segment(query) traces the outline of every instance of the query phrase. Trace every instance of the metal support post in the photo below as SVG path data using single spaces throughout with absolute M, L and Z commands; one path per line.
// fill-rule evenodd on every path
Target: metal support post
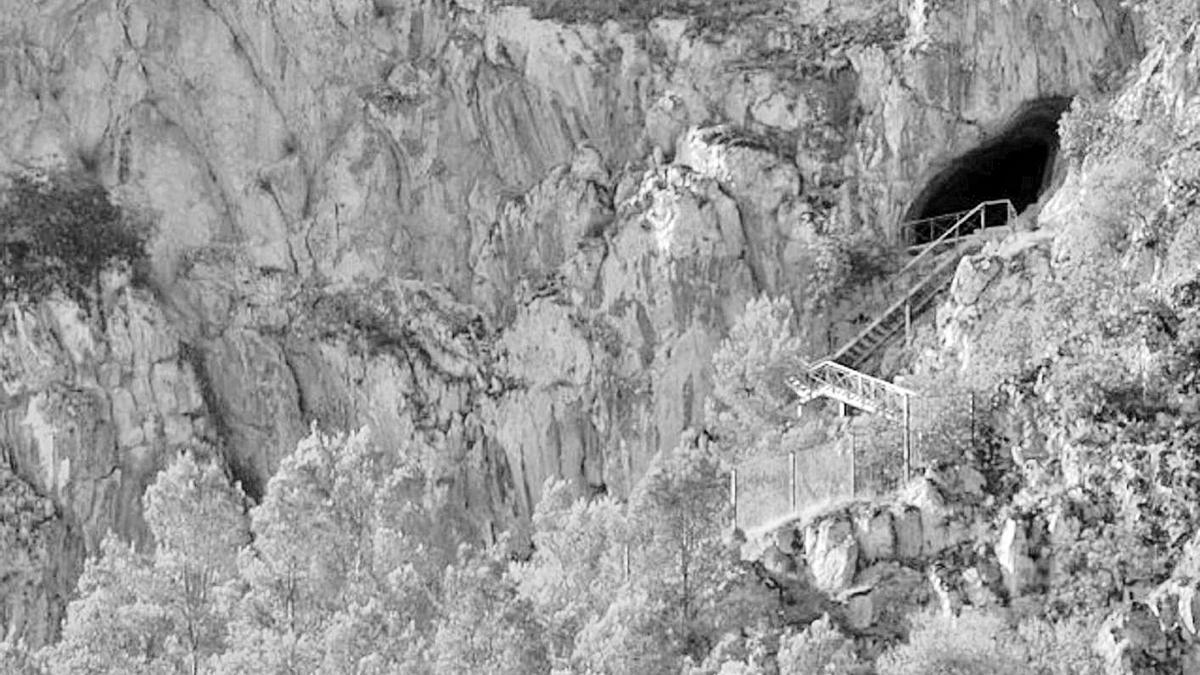
M 791 511 L 795 513 L 797 505 L 797 456 L 795 450 L 791 450 L 789 454 L 790 464 L 789 476 L 790 504 Z
M 849 434 L 850 442 L 850 493 L 852 498 L 857 497 L 857 472 L 856 457 L 857 453 L 856 442 L 856 434 L 852 432 Z
M 910 303 L 906 302 L 904 306 L 905 334 L 906 346 L 911 346 L 912 340 L 912 312 Z
M 730 475 L 730 502 L 732 513 L 732 525 L 735 530 L 737 527 L 737 470 L 732 468 Z
M 969 396 L 970 406 L 970 445 L 972 452 L 974 452 L 976 441 L 976 403 L 975 392 L 971 391 Z
M 903 397 L 903 439 L 904 457 L 903 456 L 905 483 L 911 480 L 912 475 L 911 468 L 911 412 L 910 395 L 906 393 Z

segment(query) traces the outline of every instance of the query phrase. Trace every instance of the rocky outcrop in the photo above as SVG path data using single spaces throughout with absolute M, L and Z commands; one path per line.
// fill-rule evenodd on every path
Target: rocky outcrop
M 624 493 L 657 453 L 701 421 L 711 354 L 747 299 L 767 290 L 806 304 L 823 245 L 852 233 L 894 240 L 894 225 L 928 174 L 999 126 L 1026 100 L 1090 89 L 1095 71 L 1129 62 L 1136 45 L 1116 0 L 1065 3 L 1025 0 L 967 8 L 900 2 L 805 3 L 734 26 L 664 18 L 636 26 L 615 21 L 599 26 L 535 19 L 527 8 L 464 0 L 384 3 L 355 0 L 323 4 L 214 2 L 52 3 L 14 10 L 0 25 L 21 47 L 0 50 L 0 168 L 31 164 L 86 171 L 108 186 L 121 206 L 153 217 L 153 294 L 113 284 L 94 314 L 51 299 L 6 310 L 2 326 L 0 448 L 19 477 L 54 504 L 74 551 L 91 551 L 107 529 L 146 544 L 138 497 L 168 456 L 182 446 L 215 445 L 252 497 L 311 422 L 339 429 L 368 424 L 382 443 L 419 445 L 440 496 L 466 510 L 482 536 L 528 514 L 546 477 L 557 474 L 585 491 Z M 889 536 L 897 560 L 912 559 L 959 536 L 909 511 L 866 521 L 894 532 L 838 540 L 872 563 L 887 561 Z M 826 349 L 830 316 L 805 318 L 813 351 Z M 830 557 L 829 583 L 840 584 L 848 563 Z M 25 619 L 24 635 L 52 635 Z M 50 575 L 62 580 L 74 573 L 66 562 Z
M 181 448 L 213 440 L 213 425 L 205 407 L 200 385 L 166 317 L 149 294 L 132 290 L 117 278 L 107 287 L 101 304 L 88 312 L 72 301 L 56 297 L 31 305 L 5 304 L 0 322 L 0 383 L 0 456 L 14 474 L 6 480 L 19 504 L 9 504 L 0 525 L 24 533 L 4 547 L 7 566 L 17 559 L 37 559 L 43 568 L 14 573 L 13 588 L 5 588 L 8 639 L 23 638 L 35 645 L 55 636 L 64 605 L 87 552 L 97 551 L 100 540 L 110 531 L 144 545 L 149 534 L 141 514 L 140 496 L 160 468 Z
M 996 605 L 1009 596 L 1005 589 L 998 554 L 976 543 L 988 537 L 987 516 L 958 493 L 948 494 L 928 479 L 916 479 L 890 503 L 853 503 L 833 510 L 804 523 L 786 523 L 766 534 L 764 539 L 747 543 L 742 550 L 743 557 L 760 560 L 775 577 L 799 589 L 815 589 L 836 606 L 845 624 L 860 636 L 897 636 L 905 633 L 905 615 L 937 598 L 949 612 L 966 604 L 977 606 Z

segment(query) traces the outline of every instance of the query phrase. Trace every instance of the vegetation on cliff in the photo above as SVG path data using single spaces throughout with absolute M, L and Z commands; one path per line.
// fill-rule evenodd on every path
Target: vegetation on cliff
M 147 227 L 113 204 L 105 188 L 87 177 L 67 173 L 49 174 L 22 172 L 7 176 L 0 208 L 0 292 L 6 300 L 43 297 L 57 291 L 81 300 L 98 291 L 101 272 L 112 266 L 123 267 L 141 281 L 147 272 Z

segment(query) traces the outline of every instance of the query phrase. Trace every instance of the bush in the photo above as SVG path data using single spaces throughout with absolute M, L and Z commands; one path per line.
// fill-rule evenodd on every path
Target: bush
M 1061 118 L 1059 124 L 1060 150 L 1068 160 L 1081 163 L 1086 156 L 1099 156 L 1112 150 L 1116 145 L 1119 138 L 1121 121 L 1106 104 L 1086 99 L 1077 98 L 1072 101 L 1070 108 Z
M 1189 31 L 1195 29 L 1200 19 L 1200 6 L 1193 0 L 1127 0 L 1125 4 L 1134 11 L 1144 15 L 1147 24 L 1156 36 L 1168 43 L 1177 43 L 1183 40 Z
M 1090 675 L 1101 672 L 1102 661 L 1090 648 L 1099 625 L 1093 618 L 1080 618 L 1052 623 L 1040 618 L 1027 619 L 1014 629 L 999 615 L 968 609 L 956 618 L 928 613 L 916 616 L 908 644 L 898 645 L 881 657 L 877 665 L 880 675 L 998 675 L 1024 673 L 1043 675 Z
M 914 618 L 914 624 L 908 643 L 899 645 L 883 655 L 878 662 L 878 672 L 883 675 L 1017 675 L 1029 672 L 1024 662 L 1023 651 L 1010 638 L 1011 632 L 1000 617 L 968 610 L 958 617 L 946 617 L 939 614 L 922 614 Z
M 859 662 L 853 650 L 853 643 L 835 628 L 827 614 L 798 633 L 784 636 L 781 640 L 779 653 L 777 658 L 780 675 L 848 675 L 853 673 L 868 672 L 867 668 Z
M 0 280 L 0 290 L 5 298 L 45 295 L 59 290 L 78 300 L 84 300 L 98 288 L 100 273 L 112 265 L 126 265 L 133 271 L 135 281 L 144 281 L 147 261 L 145 246 L 147 232 L 111 202 L 105 188 L 88 179 L 66 174 L 45 176 L 22 173 L 10 176 L 4 202 L 0 204 L 0 269 L 5 270 Z

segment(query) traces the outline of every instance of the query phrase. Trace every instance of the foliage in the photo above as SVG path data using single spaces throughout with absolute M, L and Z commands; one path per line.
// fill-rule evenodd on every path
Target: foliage
M 679 672 L 684 645 L 670 622 L 671 611 L 663 599 L 657 599 L 648 591 L 628 591 L 622 593 L 611 603 L 602 617 L 584 628 L 578 637 L 575 659 L 588 673 L 604 673 L 608 675 L 667 675 Z
M 869 672 L 859 660 L 854 652 L 853 642 L 836 629 L 829 617 L 825 615 L 799 632 L 786 635 L 782 638 L 777 659 L 780 675 L 843 675 Z
M 1053 623 L 1041 618 L 1027 618 L 1016 627 L 1016 638 L 1023 648 L 1029 672 L 1045 675 L 1098 675 L 1105 672 L 1104 661 L 1091 647 L 1100 628 L 1100 620 L 1093 617 L 1077 616 Z
M 147 258 L 145 248 L 147 230 L 112 203 L 103 187 L 87 178 L 65 174 L 47 176 L 20 173 L 6 177 L 9 181 L 4 201 L 0 203 L 0 265 L 5 271 L 0 280 L 0 295 L 41 297 L 57 290 L 82 301 L 98 287 L 101 272 L 112 265 L 126 265 L 134 271 L 134 281 L 144 280 Z
M 550 18 L 563 23 L 601 23 L 612 20 L 642 24 L 661 16 L 704 16 L 708 17 L 721 16 L 733 19 L 746 3 L 735 0 L 528 0 L 511 4 L 527 4 L 531 8 L 534 18 Z M 757 11 L 762 11 L 763 7 L 754 7 Z
M 1200 21 L 1200 7 L 1192 0 L 1126 0 L 1125 5 L 1134 11 L 1142 14 L 1156 36 L 1165 43 L 1176 44 L 1182 41 L 1189 32 L 1194 32 Z
M 541 626 L 535 616 L 533 603 L 519 595 L 516 584 L 504 575 L 504 567 L 494 550 L 490 555 L 474 556 L 464 551 L 457 565 L 448 568 L 443 586 L 446 590 L 443 602 L 444 612 L 438 623 L 432 646 L 431 660 L 436 674 L 455 675 L 462 673 L 493 673 L 497 675 L 531 675 L 550 672 L 550 664 Z
M 1089 156 L 1102 156 L 1114 150 L 1120 138 L 1121 119 L 1113 113 L 1108 103 L 1080 97 L 1076 97 L 1072 102 L 1068 111 L 1059 119 L 1060 150 L 1066 159 L 1079 163 Z
M 860 237 L 852 238 L 839 235 L 819 236 L 812 245 L 813 256 L 806 281 L 806 311 L 816 312 L 825 310 L 851 290 L 861 288 L 889 272 L 893 268 L 892 251 L 874 241 Z
M 662 598 L 680 637 L 691 641 L 707 633 L 704 625 L 716 617 L 714 610 L 723 598 L 731 568 L 730 555 L 719 535 L 728 513 L 724 469 L 710 445 L 685 440 L 676 450 L 657 456 L 631 497 L 631 510 L 638 528 L 638 573 L 633 578 L 658 598 Z
M 101 672 L 155 673 L 166 672 L 209 673 L 211 660 L 226 644 L 226 609 L 220 589 L 235 576 L 235 551 L 248 540 L 243 513 L 244 498 L 214 463 L 198 462 L 186 453 L 160 474 L 146 494 L 146 514 L 157 544 L 154 554 L 140 554 L 111 535 L 103 541 L 100 558 L 89 561 L 78 585 L 79 598 L 70 603 L 61 643 L 44 651 L 50 673 Z
M 528 598 L 537 614 L 546 622 L 546 637 L 553 654 L 560 659 L 568 659 L 574 648 L 575 637 L 584 626 L 599 619 L 625 582 L 624 558 L 631 536 L 629 521 L 624 506 L 608 497 L 587 501 L 573 499 L 568 483 L 548 481 L 533 517 L 533 555 L 528 561 L 514 565 L 511 571 L 523 597 Z
M 802 368 L 804 363 L 799 340 L 792 335 L 794 316 L 790 303 L 784 298 L 771 299 L 763 296 L 748 303 L 744 312 L 713 357 L 713 390 L 708 403 L 710 426 L 728 457 L 741 457 L 778 443 L 780 429 L 791 417 L 791 395 L 786 384 L 786 377 Z
M 38 666 L 35 655 L 26 648 L 22 641 L 12 646 L 5 641 L 0 641 L 0 671 L 9 675 L 38 675 L 43 672 Z
M 907 643 L 898 645 L 882 656 L 877 663 L 879 675 L 948 673 L 956 675 L 1020 673 L 1033 673 L 1039 675 L 1097 675 L 1104 671 L 1102 659 L 1093 651 L 1092 644 L 1099 622 L 1094 618 L 1079 618 L 1053 623 L 1041 618 L 1027 618 L 1014 627 L 1008 624 L 1000 615 L 969 608 L 957 617 L 926 613 L 913 616 L 913 628 Z
M 605 497 L 589 501 L 573 499 L 567 484 L 549 484 L 534 516 L 534 552 L 528 561 L 513 564 L 509 574 L 543 626 L 555 668 L 578 672 L 631 673 L 677 673 L 687 659 L 701 660 L 722 637 L 772 618 L 774 600 L 739 563 L 720 538 L 727 519 L 724 468 L 715 451 L 697 434 L 687 434 L 678 449 L 658 455 L 625 506 Z
M 1008 638 L 1009 630 L 1002 618 L 966 608 L 959 617 L 947 617 L 940 614 L 926 613 L 915 616 L 908 642 L 897 646 L 885 653 L 877 663 L 879 675 L 998 675 L 1027 673 L 1023 651 Z
M 682 671 L 684 675 L 764 675 L 773 671 L 771 662 L 779 648 L 779 640 L 778 627 L 761 623 L 746 627 L 740 632 L 727 633 L 714 646 L 700 665 L 687 667 Z
M 451 541 L 456 535 L 453 520 L 422 507 L 424 482 L 411 459 L 402 452 L 384 450 L 371 443 L 365 431 L 329 437 L 314 430 L 283 463 L 268 485 L 265 501 L 251 512 L 254 543 L 239 556 L 239 568 L 245 588 L 232 629 L 235 644 L 221 659 L 222 673 L 343 671 L 361 668 L 394 669 L 417 658 L 412 647 L 432 632 L 437 616 L 443 570 L 456 559 Z

